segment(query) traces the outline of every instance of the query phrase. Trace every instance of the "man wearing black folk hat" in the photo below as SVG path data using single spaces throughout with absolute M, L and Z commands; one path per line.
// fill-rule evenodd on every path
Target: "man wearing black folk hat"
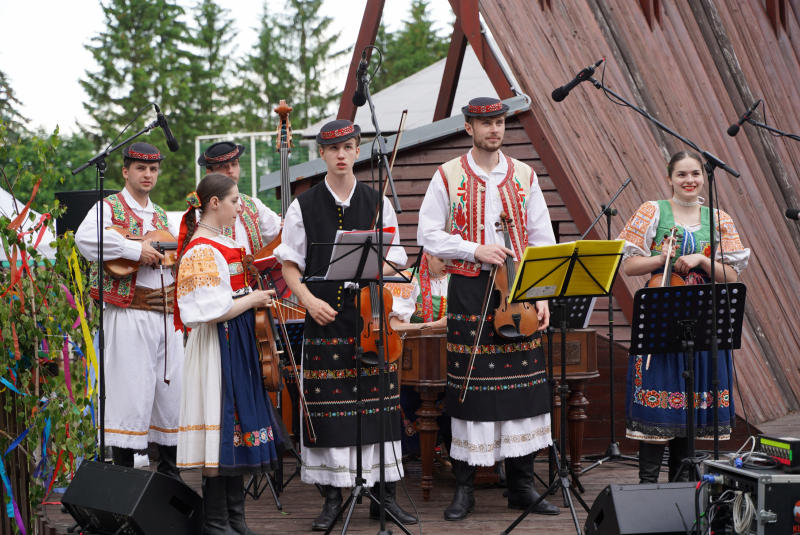
M 367 230 L 371 228 L 380 198 L 376 191 L 356 180 L 352 169 L 359 154 L 360 128 L 345 119 L 326 123 L 317 137 L 320 156 L 328 166 L 325 180 L 299 196 L 293 201 L 285 217 L 282 243 L 274 253 L 282 263 L 284 279 L 306 308 L 303 360 L 303 388 L 310 410 L 311 425 L 316 433 L 316 443 L 310 440 L 309 429 L 304 425 L 302 481 L 324 485 L 326 498 L 322 512 L 312 524 L 314 530 L 325 530 L 342 506 L 341 488 L 354 486 L 356 471 L 356 416 L 353 410 L 356 397 L 356 371 L 354 336 L 357 332 L 354 288 L 335 282 L 306 285 L 300 283 L 301 272 L 316 272 L 330 260 L 331 247 L 315 251 L 310 264 L 308 255 L 310 243 L 332 243 L 338 230 Z M 393 452 L 401 453 L 398 366 L 394 363 L 389 365 L 385 405 L 388 409 L 387 440 L 385 446 L 386 508 L 403 523 L 416 523 L 415 517 L 401 509 L 395 498 L 395 482 L 402 477 L 402 465 Z M 376 485 L 372 492 L 378 498 L 379 462 L 378 368 L 364 365 L 361 385 L 365 406 L 363 414 L 363 472 L 367 485 Z M 386 200 L 383 205 L 384 227 L 397 227 L 397 217 L 390 201 Z M 407 258 L 402 247 L 390 247 L 388 260 L 397 265 L 405 265 Z M 373 502 L 370 507 L 370 518 L 378 518 L 379 510 Z M 395 233 L 392 243 L 399 244 L 399 234 Z
M 505 458 L 509 490 L 508 503 L 510 508 L 526 508 L 539 496 L 534 489 L 533 459 L 535 452 L 551 444 L 548 393 L 540 332 L 527 338 L 511 340 L 500 337 L 495 331 L 491 319 L 487 317 L 478 342 L 479 348 L 463 402 L 459 398 L 478 330 L 481 326 L 481 308 L 493 265 L 500 265 L 509 254 L 521 259 L 525 247 L 556 244 L 546 204 L 535 173 L 528 165 L 505 156 L 500 149 L 504 136 L 507 105 L 494 98 L 475 98 L 462 108 L 466 131 L 473 139 L 473 147 L 467 154 L 443 164 L 434 175 L 420 209 L 418 241 L 429 254 L 446 259 L 450 281 L 448 291 L 448 375 L 446 410 L 452 417 L 452 443 L 450 454 L 457 483 L 454 499 L 445 512 L 445 520 L 461 520 L 474 509 L 473 483 L 477 466 L 491 466 Z M 503 231 L 497 231 L 501 213 L 508 214 L 515 225 L 509 229 L 513 249 L 505 248 Z M 549 320 L 547 300 L 536 304 L 540 331 L 547 327 Z M 533 512 L 541 514 L 558 514 L 558 508 L 543 500 Z M 493 294 L 490 311 L 499 304 L 499 294 Z
M 257 198 L 250 197 L 240 191 L 239 195 L 242 212 L 237 220 L 234 228 L 224 227 L 223 234 L 231 238 L 245 248 L 248 253 L 255 254 L 279 234 L 281 229 L 281 218 Z M 206 174 L 213 173 L 220 173 L 230 177 L 238 184 L 240 176 L 240 157 L 245 151 L 245 146 L 226 141 L 213 144 L 198 158 L 198 164 L 206 168 Z
M 121 258 L 142 263 L 137 273 L 118 279 L 109 277 L 97 263 L 98 225 L 98 210 L 102 207 L 102 228 L 116 226 L 138 236 L 155 229 L 165 229 L 177 236 L 177 229 L 171 228 L 165 211 L 150 200 L 149 195 L 157 183 L 161 161 L 165 159 L 155 146 L 145 143 L 135 143 L 123 150 L 124 161 L 122 172 L 126 184 L 123 190 L 100 201 L 91 209 L 76 232 L 75 241 L 80 251 L 92 264 L 90 281 L 92 298 L 98 299 L 99 272 L 103 274 L 104 296 L 106 413 L 105 418 L 106 444 L 112 446 L 114 463 L 133 468 L 134 451 L 146 449 L 149 441 L 157 443 L 159 455 L 158 471 L 179 478 L 179 472 L 175 464 L 183 369 L 183 345 L 182 334 L 164 326 L 162 284 L 159 263 L 164 257 L 150 245 L 152 240 L 132 241 L 113 231 L 103 232 L 103 261 Z M 174 292 L 172 271 L 165 269 L 163 274 L 167 292 L 167 309 L 171 312 Z M 170 314 L 168 325 L 173 321 Z

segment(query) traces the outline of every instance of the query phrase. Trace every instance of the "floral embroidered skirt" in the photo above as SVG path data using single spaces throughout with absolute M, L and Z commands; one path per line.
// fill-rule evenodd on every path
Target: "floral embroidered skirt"
M 648 355 L 630 355 L 626 389 L 626 434 L 628 438 L 644 440 L 658 440 L 686 436 L 687 405 L 685 380 L 681 374 L 686 368 L 686 355 L 674 354 L 652 354 L 649 370 L 645 369 Z M 713 438 L 713 404 L 712 363 L 708 352 L 695 352 L 694 359 L 695 385 L 695 422 L 697 438 Z M 719 351 L 718 367 L 720 400 L 719 419 L 719 434 L 722 439 L 729 438 L 731 429 L 735 424 L 735 414 L 732 394 L 732 359 L 729 351 Z
M 277 418 L 267 394 L 262 385 L 260 365 L 256 346 L 254 313 L 251 309 L 231 320 L 217 324 L 222 376 L 222 396 L 220 454 L 219 466 L 221 475 L 229 476 L 267 472 L 277 468 L 278 456 L 284 447 Z
M 477 278 L 451 274 L 448 289 L 447 340 L 447 366 L 446 411 L 451 417 L 469 421 L 502 421 L 528 418 L 549 413 L 548 389 L 545 367 L 545 358 L 541 345 L 541 335 L 537 333 L 530 337 L 518 340 L 509 340 L 501 337 L 495 333 L 492 313 L 499 303 L 499 292 L 494 292 L 491 305 L 478 342 L 479 346 L 464 402 L 459 402 L 459 396 L 470 360 L 476 333 L 480 326 L 481 305 L 489 278 L 489 271 L 483 270 Z

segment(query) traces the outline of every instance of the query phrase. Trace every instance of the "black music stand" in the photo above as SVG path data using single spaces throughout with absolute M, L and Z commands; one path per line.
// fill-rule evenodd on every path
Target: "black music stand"
M 675 479 L 679 478 L 685 469 L 693 471 L 698 481 L 701 477 L 700 462 L 695 455 L 695 395 L 694 352 L 712 350 L 712 336 L 716 333 L 718 340 L 717 350 L 740 349 L 746 290 L 744 283 L 714 284 L 656 288 L 643 288 L 637 291 L 634 297 L 633 316 L 630 351 L 630 355 L 644 355 L 672 353 L 683 353 L 686 357 L 686 370 L 681 374 L 684 379 L 688 407 L 686 429 L 688 440 L 688 457 L 682 460 L 682 466 Z M 717 408 L 719 396 L 717 392 L 718 378 L 715 373 L 712 377 L 715 394 L 714 407 Z M 715 370 L 718 352 L 710 355 Z M 718 310 L 716 330 L 711 327 L 714 323 L 712 319 Z M 715 296 L 712 300 L 712 290 Z
M 611 290 L 619 268 L 622 253 L 580 254 L 580 241 L 576 245 L 570 255 L 560 256 L 556 255 L 533 259 L 523 258 L 520 264 L 520 273 L 511 297 L 512 302 L 527 302 L 551 298 L 551 302 L 560 310 L 557 314 L 560 321 L 561 351 L 561 372 L 560 383 L 557 390 L 561 401 L 560 422 L 560 449 L 563 454 L 559 457 L 554 441 L 550 448 L 551 453 L 559 464 L 558 475 L 551 484 L 501 535 L 506 535 L 518 526 L 547 496 L 561 489 L 565 506 L 569 508 L 578 535 L 583 534 L 572 499 L 572 494 L 588 514 L 589 508 L 578 492 L 573 488 L 570 479 L 570 468 L 566 459 L 567 443 L 566 398 L 569 390 L 566 379 L 566 341 L 568 310 L 563 298 L 572 298 L 611 297 Z M 613 274 L 609 277 L 598 275 L 609 280 L 607 287 L 600 283 L 582 259 L 598 257 L 616 257 L 613 261 Z M 587 291 L 582 295 L 567 295 L 573 277 L 593 280 L 593 290 Z M 540 285 L 563 269 L 567 269 L 557 287 L 551 289 Z M 549 366 L 551 377 L 553 373 L 553 334 L 556 330 L 551 324 L 548 329 L 549 341 Z M 525 271 L 532 271 L 537 274 L 546 270 L 545 265 L 554 265 L 545 275 L 534 279 L 533 283 L 525 283 Z M 551 379 L 551 416 L 553 403 L 552 389 L 554 383 Z
M 355 333 L 356 361 L 356 454 L 357 466 L 355 484 L 349 496 L 342 505 L 338 514 L 332 520 L 325 534 L 329 535 L 347 510 L 341 534 L 346 534 L 356 503 L 361 504 L 364 496 L 381 508 L 382 513 L 389 516 L 406 535 L 412 534 L 393 514 L 386 510 L 382 501 L 375 497 L 365 485 L 366 481 L 363 477 L 362 460 L 363 437 L 362 432 L 362 412 L 365 408 L 361 388 L 362 363 L 380 366 L 379 381 L 379 406 L 380 416 L 384 413 L 386 362 L 383 348 L 382 327 L 376 360 L 366 357 L 360 342 L 360 331 Z M 364 270 L 371 253 L 376 253 L 381 266 L 386 265 L 386 253 L 390 247 L 400 247 L 400 245 L 383 244 L 383 252 L 373 240 L 373 234 L 364 234 L 365 239 L 362 244 L 348 244 L 351 250 L 331 260 L 311 274 L 300 279 L 303 283 L 336 282 L 359 284 L 376 283 L 378 279 L 364 279 Z M 359 260 L 355 270 L 350 277 L 339 279 L 329 279 L 319 274 L 332 265 L 350 256 L 355 255 Z M 382 277 L 382 268 L 378 270 L 380 279 L 385 282 L 410 283 L 412 280 L 391 264 L 398 277 Z M 309 248 L 307 264 L 311 264 L 316 250 L 325 247 L 336 245 L 331 243 L 312 243 Z M 423 246 L 419 246 L 417 260 L 413 267 L 419 269 Z M 381 452 L 384 452 L 385 434 L 382 429 L 379 444 Z M 384 466 L 381 462 L 381 492 L 386 493 L 383 487 L 384 475 Z M 360 318 L 360 299 L 356 299 L 357 314 Z M 381 427 L 385 426 L 385 422 L 381 419 Z M 378 295 L 382 298 L 382 291 Z

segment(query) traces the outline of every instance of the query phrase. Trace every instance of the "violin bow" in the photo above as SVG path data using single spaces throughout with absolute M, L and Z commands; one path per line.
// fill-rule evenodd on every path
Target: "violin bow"
M 473 344 L 473 348 L 462 387 L 459 396 L 459 402 L 463 403 L 465 399 L 466 394 L 471 377 L 472 370 L 478 349 L 478 345 L 483 328 L 486 322 L 486 316 L 488 312 L 490 301 L 491 290 L 494 286 L 497 270 L 496 264 L 492 268 L 481 307 L 482 312 L 479 327 L 476 332 L 475 338 Z
M 667 258 L 664 265 L 664 270 L 662 276 L 662 280 L 661 287 L 664 287 L 665 283 L 668 278 L 668 274 L 667 269 L 669 265 L 670 260 L 670 256 L 672 252 L 672 243 L 676 235 L 677 227 L 673 227 L 670 231 L 670 240 L 668 246 L 667 254 Z M 648 354 L 646 363 L 645 370 L 649 370 L 650 363 L 652 354 Z
M 168 385 L 170 384 L 170 380 L 168 370 L 168 345 L 169 341 L 167 305 L 167 296 L 164 278 L 164 272 L 163 259 L 159 263 L 159 267 L 161 283 L 161 289 L 163 298 L 162 305 L 164 319 L 165 345 L 165 354 L 164 383 Z M 162 253 L 163 254 L 167 253 L 166 252 L 165 248 Z

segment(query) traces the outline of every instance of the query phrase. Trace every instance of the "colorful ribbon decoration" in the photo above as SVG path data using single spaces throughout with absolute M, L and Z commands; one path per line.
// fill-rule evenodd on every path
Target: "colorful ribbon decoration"
M 90 331 L 85 316 L 85 309 L 83 301 L 83 294 L 84 288 L 82 276 L 76 251 L 73 247 L 69 260 L 71 278 L 77 289 L 75 303 L 78 310 L 81 327 L 82 332 L 86 346 L 87 362 L 87 367 L 90 371 L 89 376 L 94 372 L 94 378 L 99 377 L 98 363 Z M 87 397 L 90 397 L 94 390 L 94 380 L 87 381 Z

